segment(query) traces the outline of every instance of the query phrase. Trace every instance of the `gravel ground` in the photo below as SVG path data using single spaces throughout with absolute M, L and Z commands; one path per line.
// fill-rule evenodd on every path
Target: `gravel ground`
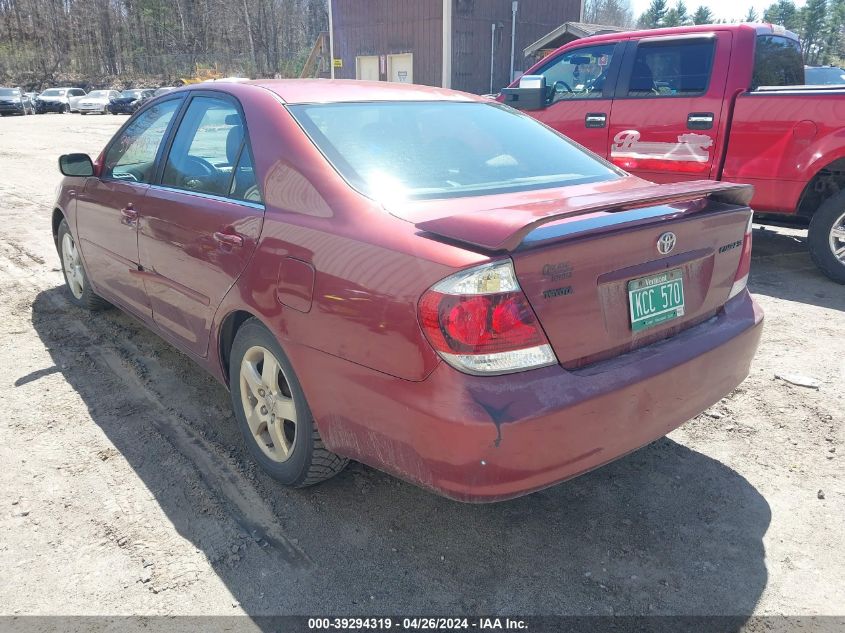
M 0 614 L 155 615 L 485 613 L 520 614 L 845 614 L 845 488 L 843 481 L 845 398 L 845 289 L 825 279 L 810 263 L 801 231 L 756 227 L 751 286 L 767 313 L 764 339 L 748 380 L 724 400 L 671 435 L 619 461 L 571 482 L 510 502 L 481 506 L 463 505 L 440 498 L 359 464 L 327 483 L 305 491 L 285 490 L 253 467 L 239 439 L 225 390 L 185 357 L 118 310 L 88 316 L 67 302 L 48 226 L 60 152 L 98 152 L 125 118 L 112 116 L 44 115 L 0 120 L 0 343 L 3 353 L 0 389 Z M 800 373 L 818 381 L 819 389 L 795 386 L 775 376 Z

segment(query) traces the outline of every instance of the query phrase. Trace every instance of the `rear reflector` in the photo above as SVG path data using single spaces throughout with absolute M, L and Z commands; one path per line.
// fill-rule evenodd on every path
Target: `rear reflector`
M 743 240 L 743 243 L 738 266 L 735 276 L 734 282 L 728 297 L 730 299 L 737 295 L 745 289 L 747 285 L 751 261 L 752 233 L 752 229 L 753 213 L 749 218 Z
M 419 302 L 420 323 L 429 342 L 443 359 L 458 370 L 474 374 L 501 374 L 555 364 L 557 360 L 537 319 L 518 283 L 510 259 L 473 268 L 448 277 L 436 284 L 422 296 Z

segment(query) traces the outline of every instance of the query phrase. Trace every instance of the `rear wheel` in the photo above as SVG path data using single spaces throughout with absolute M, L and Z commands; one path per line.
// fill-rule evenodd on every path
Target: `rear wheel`
M 310 486 L 332 477 L 344 468 L 348 460 L 329 451 L 325 448 L 298 380 L 289 361 L 275 337 L 257 319 L 250 319 L 241 326 L 236 335 L 230 357 L 229 380 L 233 407 L 243 436 L 251 454 L 265 471 L 284 485 L 296 487 Z
M 825 275 L 838 283 L 845 284 L 845 190 L 824 202 L 812 217 L 808 234 L 808 244 L 810 253 L 814 262 Z
M 94 293 L 90 286 L 82 261 L 80 252 L 66 221 L 63 219 L 59 225 L 58 234 L 58 251 L 62 266 L 62 270 L 66 285 L 69 292 L 71 302 L 78 306 L 91 310 L 97 310 L 107 308 L 110 304 Z

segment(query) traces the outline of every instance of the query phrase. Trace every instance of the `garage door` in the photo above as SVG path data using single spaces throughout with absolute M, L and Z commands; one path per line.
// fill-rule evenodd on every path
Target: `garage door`
M 356 79 L 372 81 L 377 81 L 380 79 L 379 74 L 379 63 L 378 56 L 358 56 L 356 59 Z
M 388 64 L 388 81 L 406 83 L 413 83 L 413 53 L 400 54 L 388 55 L 387 66 Z

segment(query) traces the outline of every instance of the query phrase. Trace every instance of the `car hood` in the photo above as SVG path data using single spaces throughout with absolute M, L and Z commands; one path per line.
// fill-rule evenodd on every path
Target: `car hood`
M 68 97 L 62 96 L 48 96 L 46 97 L 40 96 L 36 99 L 47 102 L 61 101 L 63 101 Z
M 103 105 L 108 103 L 111 101 L 107 98 L 93 98 L 81 97 L 79 101 L 80 105 L 88 104 L 99 105 Z

